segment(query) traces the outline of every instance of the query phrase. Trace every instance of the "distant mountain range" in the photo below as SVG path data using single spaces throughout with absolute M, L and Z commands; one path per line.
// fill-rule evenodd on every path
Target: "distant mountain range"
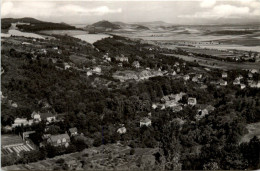
M 90 27 L 94 28 L 93 27 L 97 29 L 101 29 L 103 28 L 105 30 L 111 30 L 122 29 L 126 29 L 143 30 L 149 30 L 149 27 L 144 26 L 139 24 L 130 24 L 122 22 L 111 22 L 104 20 L 102 21 L 100 21 L 95 23 L 91 25 L 88 25 L 87 28 L 92 28 Z
M 113 23 L 112 23 L 108 21 L 104 20 L 102 21 L 97 22 L 93 24 L 92 25 L 92 26 L 97 27 L 101 27 L 109 29 L 120 29 L 120 25 Z
M 1 29 L 9 29 L 12 23 L 17 23 L 16 27 L 17 26 L 19 30 L 27 31 L 32 32 L 43 30 L 63 30 L 76 29 L 76 27 L 70 25 L 65 23 L 55 23 L 42 21 L 32 18 L 27 17 L 25 18 L 5 18 L 1 19 Z

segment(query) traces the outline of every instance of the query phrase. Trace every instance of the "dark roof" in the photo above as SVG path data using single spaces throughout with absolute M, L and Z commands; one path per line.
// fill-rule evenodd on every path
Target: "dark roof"
M 59 138 L 61 141 L 64 137 L 66 140 L 70 140 L 70 138 L 68 134 L 66 133 L 64 134 L 52 135 L 48 138 L 52 141 L 50 142 L 55 142 L 56 143 Z
M 75 126 L 74 128 L 70 128 L 69 131 L 70 133 L 74 133 L 77 132 L 77 128 Z
M 56 116 L 54 114 L 50 112 L 45 112 L 47 113 L 40 113 L 41 119 L 44 119 L 42 120 L 49 118 L 47 117 L 51 117 Z

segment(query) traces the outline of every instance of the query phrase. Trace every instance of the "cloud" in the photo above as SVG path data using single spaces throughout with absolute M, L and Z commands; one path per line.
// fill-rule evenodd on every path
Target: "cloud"
M 70 13 L 70 15 L 73 14 L 90 15 L 103 15 L 111 13 L 121 13 L 122 11 L 122 9 L 121 8 L 115 9 L 111 9 L 106 6 L 100 6 L 93 8 L 85 8 L 81 6 L 76 5 L 72 5 L 70 4 L 58 8 L 58 12 L 59 11 L 63 13 Z
M 204 8 L 208 8 L 214 6 L 216 2 L 216 0 L 204 0 L 200 3 L 200 7 Z
M 235 2 L 231 3 L 224 2 L 222 1 L 218 1 L 218 5 L 216 0 L 205 0 L 200 3 L 200 7 L 203 8 L 207 8 L 193 14 L 181 15 L 177 16 L 180 18 L 203 18 L 207 19 L 222 18 L 239 18 L 256 17 L 260 16 L 260 1 L 256 0 L 239 0 Z
M 13 3 L 11 2 L 3 2 L 1 5 L 1 15 L 3 16 L 7 16 L 5 15 L 9 14 L 13 7 Z
M 8 16 L 17 17 L 34 17 L 39 18 L 48 19 L 51 17 L 69 17 L 73 16 L 77 17 L 77 15 L 84 16 L 84 15 L 88 16 L 92 15 L 94 16 L 96 15 L 101 16 L 107 14 L 117 13 L 121 13 L 122 9 L 121 8 L 117 8 L 113 9 L 106 6 L 95 6 L 87 7 L 83 5 L 77 5 L 70 2 L 58 3 L 54 1 L 41 2 L 31 1 L 32 2 L 25 1 L 17 2 L 12 2 L 8 1 L 10 2 L 3 2 L 1 8 L 1 13 L 2 17 L 10 17 Z

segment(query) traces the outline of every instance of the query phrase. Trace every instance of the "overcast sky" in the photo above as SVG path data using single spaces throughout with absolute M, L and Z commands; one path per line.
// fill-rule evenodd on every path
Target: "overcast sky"
M 167 1 L 137 1 L 135 0 L 130 2 L 121 0 L 113 1 L 85 1 L 63 0 L 56 1 L 56 0 L 39 1 L 33 0 L 1 0 L 1 18 L 11 17 L 15 18 L 26 17 L 31 17 L 45 21 L 60 22 L 65 22 L 71 24 L 90 24 L 102 20 L 129 22 L 165 21 L 169 23 L 178 24 L 216 24 L 224 22 L 227 23 L 233 23 L 260 22 L 260 0 L 235 0 L 231 1 L 209 0 L 200 0 L 202 1 L 195 0 L 185 1 L 181 0 Z

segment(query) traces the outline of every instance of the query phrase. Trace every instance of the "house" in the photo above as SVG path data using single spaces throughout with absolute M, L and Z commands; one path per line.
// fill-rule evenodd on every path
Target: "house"
M 220 80 L 219 83 L 219 85 L 224 86 L 228 85 L 227 84 L 227 81 L 223 80 Z
M 39 104 L 41 108 L 46 109 L 51 108 L 51 106 L 46 99 L 41 99 L 43 100 L 38 101 L 38 106 Z
M 123 55 L 122 54 L 120 58 L 119 56 L 115 57 L 116 62 L 117 61 L 124 62 L 128 62 L 128 57 L 126 57 Z
M 172 73 L 173 76 L 177 75 L 177 74 L 174 70 Z
M 177 69 L 177 73 L 181 73 L 179 72 L 181 71 L 179 67 Z
M 201 119 L 215 110 L 215 107 L 214 107 L 210 105 L 198 105 L 199 108 L 198 111 L 197 115 L 194 117 L 198 120 L 200 120 Z
M 199 81 L 197 76 L 194 76 L 192 79 L 193 82 L 198 82 Z
M 31 118 L 35 121 L 33 122 L 40 122 L 41 121 L 41 117 L 39 112 L 35 112 L 35 111 L 31 114 Z
M 252 73 L 248 73 L 248 77 L 251 78 L 253 78 L 253 74 Z
M 78 134 L 77 129 L 75 126 L 74 128 L 70 128 L 68 132 L 70 136 L 74 136 Z
M 126 128 L 124 127 L 122 127 L 118 129 L 117 132 L 117 133 L 121 134 L 125 134 L 126 132 Z
M 123 64 L 122 63 L 118 63 L 118 67 L 123 67 Z
M 107 55 L 109 54 L 107 52 L 103 57 L 106 61 L 111 62 L 111 58 Z
M 31 120 L 30 122 L 26 119 L 28 118 L 16 118 L 14 121 L 13 125 L 12 123 L 12 128 L 19 126 L 25 125 L 23 126 L 27 125 L 31 125 L 32 124 Z
M 260 81 L 256 82 L 256 81 L 251 82 L 253 83 L 249 83 L 249 86 L 252 88 L 260 88 Z
M 44 120 L 48 122 L 49 123 L 56 121 L 56 117 L 53 113 L 49 112 L 45 112 L 47 113 L 40 113 L 40 116 L 41 120 Z
M 63 146 L 68 147 L 70 142 L 70 138 L 68 134 L 66 133 L 63 134 L 53 135 L 52 135 L 48 137 L 47 142 L 49 144 L 53 146 Z
M 64 69 L 66 70 L 70 68 L 71 66 L 67 63 L 62 64 L 64 65 Z
M 240 79 L 237 79 L 237 78 L 233 81 L 233 85 L 239 85 L 240 83 Z
M 189 80 L 190 78 L 190 76 L 188 75 L 184 75 L 183 78 L 185 81 Z
M 227 78 L 228 76 L 229 75 L 225 72 L 222 73 L 222 78 Z
M 164 96 L 161 98 L 161 102 L 164 103 L 170 100 L 169 97 L 170 96 Z
M 196 74 L 196 77 L 199 79 L 201 79 L 203 75 L 201 74 Z
M 236 79 L 240 80 L 244 78 L 243 77 L 242 75 L 239 75 Z
M 157 106 L 154 102 L 152 105 L 153 110 L 154 109 L 158 108 L 157 107 Z
M 8 100 L 8 104 L 12 107 L 17 108 L 18 106 L 18 104 L 17 103 L 12 101 L 13 100 Z
M 174 106 L 172 109 L 173 112 L 178 112 L 184 109 L 183 108 L 181 105 L 176 105 L 178 106 Z
M 132 64 L 132 66 L 136 68 L 140 68 L 140 63 L 138 61 L 134 61 Z
M 179 62 L 175 62 L 174 66 L 179 66 L 180 65 Z
M 91 71 L 87 71 L 87 76 L 89 76 L 93 75 L 93 72 Z
M 146 127 L 151 126 L 151 124 L 152 124 L 150 119 L 146 117 L 145 117 L 141 119 L 140 122 L 140 127 L 144 126 L 148 126 Z
M 253 74 L 260 72 L 256 69 L 252 69 L 249 71 Z
M 94 67 L 92 70 L 92 71 L 97 73 L 101 73 L 101 67 Z
M 47 50 L 46 49 L 42 49 L 41 48 L 40 53 L 47 54 Z
M 196 98 L 189 97 L 188 100 L 188 105 L 189 105 L 193 106 L 197 104 L 197 102 Z
M 242 89 L 246 88 L 246 85 L 244 84 L 240 84 L 240 88 Z
M 31 45 L 31 43 L 27 42 L 22 42 L 22 45 Z
M 172 108 L 178 105 L 178 104 L 179 103 L 174 100 L 169 100 L 171 101 L 166 101 L 165 106 L 167 109 L 168 107 Z

